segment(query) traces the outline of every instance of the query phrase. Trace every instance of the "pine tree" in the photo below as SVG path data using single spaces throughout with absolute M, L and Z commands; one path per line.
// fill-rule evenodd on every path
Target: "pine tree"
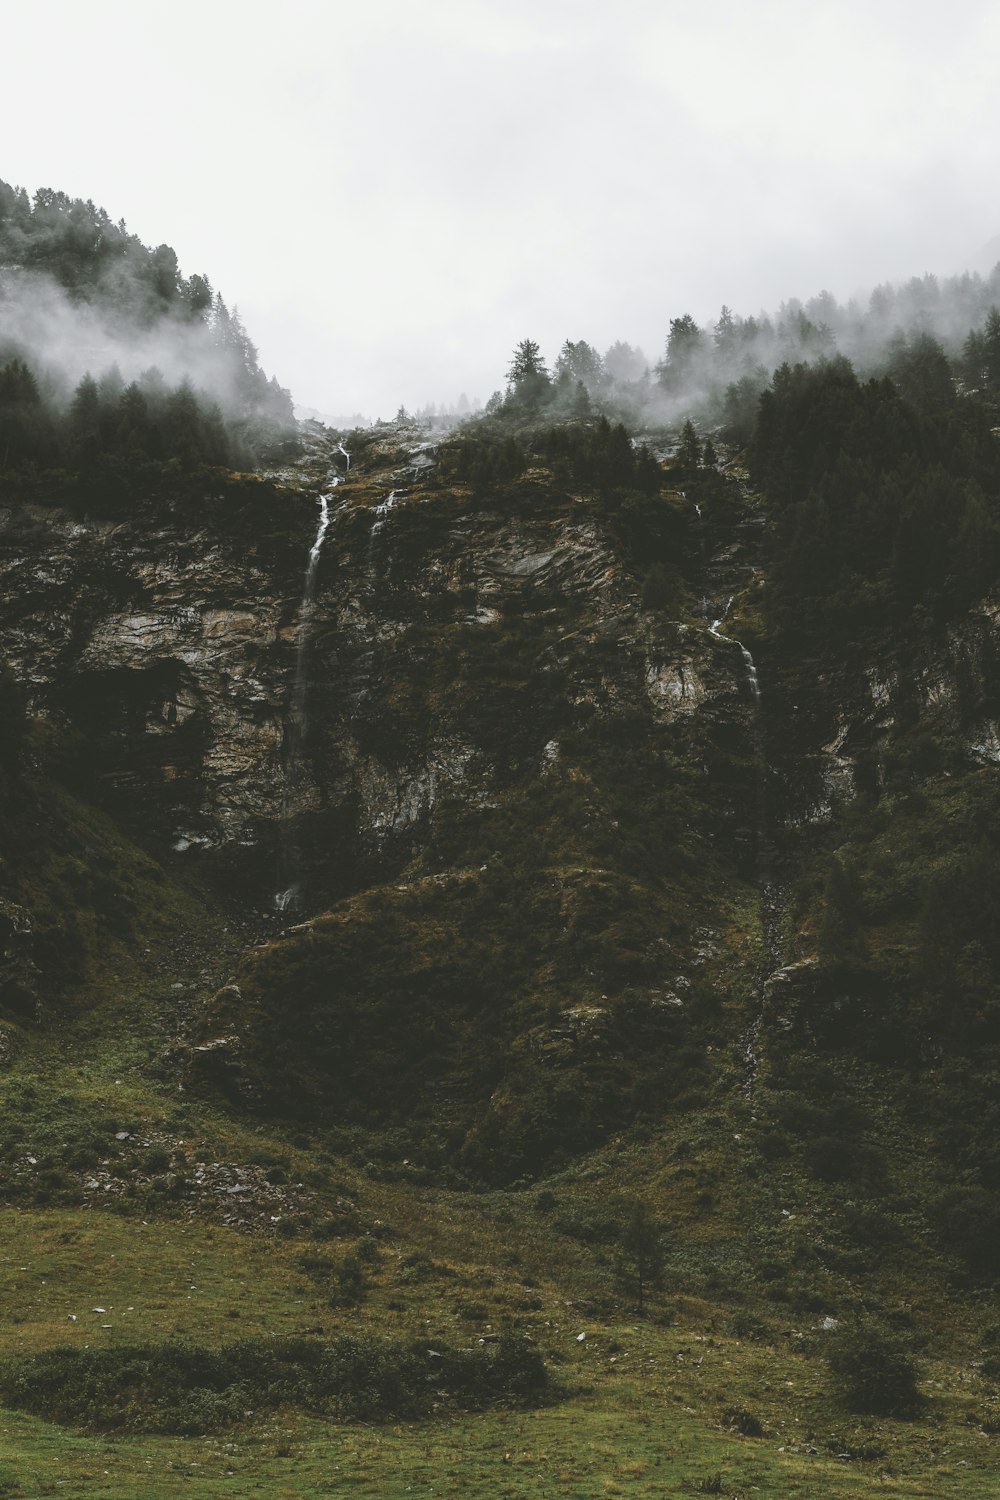
M 701 461 L 701 445 L 691 419 L 687 419 L 682 428 L 680 442 L 677 453 L 677 464 L 685 469 L 696 469 Z
M 145 454 L 148 450 L 150 427 L 148 406 L 145 396 L 137 383 L 133 382 L 124 389 L 119 405 L 117 430 L 115 437 L 115 447 L 126 452 Z
M 526 338 L 516 346 L 508 372 L 508 393 L 518 404 L 534 410 L 543 403 L 551 391 L 551 382 L 537 342 Z
M 694 367 L 702 347 L 703 339 L 702 332 L 691 315 L 686 314 L 679 318 L 671 320 L 664 359 L 657 367 L 657 375 L 660 382 L 667 390 L 677 394 L 695 377 Z
M 993 305 L 988 313 L 983 332 L 984 364 L 987 383 L 992 390 L 1000 389 L 1000 309 Z
M 70 409 L 69 419 L 71 451 L 80 467 L 90 467 L 97 459 L 102 451 L 101 414 L 101 401 L 97 383 L 88 372 L 77 387 Z
M 21 360 L 15 359 L 8 362 L 0 371 L 0 464 L 4 467 L 11 462 L 43 458 L 47 424 L 36 380 L 29 367 Z

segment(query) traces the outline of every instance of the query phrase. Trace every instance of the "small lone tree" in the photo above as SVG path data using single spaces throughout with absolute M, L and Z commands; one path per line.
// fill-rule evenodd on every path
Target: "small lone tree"
M 636 1312 L 644 1314 L 646 1293 L 661 1284 L 663 1263 L 662 1226 L 644 1200 L 637 1200 L 630 1210 L 622 1230 L 617 1265 L 619 1283 L 626 1292 L 635 1298 Z

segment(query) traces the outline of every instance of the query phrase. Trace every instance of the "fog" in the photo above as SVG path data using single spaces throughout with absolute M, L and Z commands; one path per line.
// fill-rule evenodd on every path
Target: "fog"
M 74 300 L 49 276 L 28 271 L 0 270 L 0 347 L 26 356 L 56 404 L 65 404 L 82 377 L 89 372 L 97 378 L 115 367 L 126 383 L 155 368 L 168 386 L 177 386 L 186 380 L 231 412 L 243 406 L 243 393 L 239 387 L 239 371 L 228 350 L 214 342 L 211 326 L 201 321 L 163 315 L 148 329 L 120 310 L 116 317 L 103 301 L 95 305 Z M 121 305 L 133 309 L 120 286 Z
M 623 0 L 616 8 L 580 0 L 433 0 L 422 6 L 379 0 L 362 7 L 320 0 L 177 2 L 168 15 L 120 0 L 40 0 L 5 17 L 6 84 L 0 102 L 5 180 L 94 199 L 149 244 L 173 244 L 185 275 L 203 271 L 241 311 L 266 367 L 307 407 L 337 415 L 487 398 L 500 385 L 517 340 L 535 338 L 552 361 L 566 337 L 604 350 L 621 339 L 661 361 L 671 320 L 686 314 L 710 327 L 724 303 L 744 317 L 828 290 L 841 304 L 881 283 L 991 268 L 1000 224 L 987 187 L 996 177 L 993 117 L 1000 9 L 989 0 L 970 0 L 951 13 L 895 0 L 843 0 L 804 8 L 784 0 L 709 0 L 696 7 L 667 0 Z M 63 308 L 32 310 L 45 338 L 61 341 Z M 135 351 L 136 362 L 165 364 L 171 351 Z

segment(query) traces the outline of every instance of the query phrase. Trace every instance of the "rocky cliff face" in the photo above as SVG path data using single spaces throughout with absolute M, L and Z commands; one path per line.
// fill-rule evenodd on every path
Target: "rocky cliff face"
M 0 578 L 4 594 L 0 650 L 26 691 L 30 708 L 69 736 L 69 756 L 102 787 L 109 803 L 132 808 L 171 849 L 275 846 L 288 819 L 308 846 L 304 823 L 334 828 L 350 859 L 417 848 L 428 819 L 452 803 L 483 807 L 495 802 L 511 774 L 551 775 L 561 756 L 560 730 L 593 721 L 629 720 L 651 732 L 689 725 L 739 702 L 739 662 L 702 628 L 641 607 L 639 579 L 592 503 L 554 488 L 545 473 L 531 475 L 493 501 L 435 483 L 433 451 L 426 444 L 373 443 L 337 500 L 319 562 L 318 598 L 304 619 L 300 594 L 315 504 L 297 477 L 267 497 L 278 514 L 264 519 L 259 510 L 191 530 L 189 515 L 109 522 L 39 505 L 0 509 Z M 299 649 L 304 653 L 308 720 L 294 767 L 288 761 L 289 718 Z M 520 671 L 504 682 L 501 659 L 524 637 Z M 281 549 L 268 552 L 252 528 L 262 524 L 281 529 Z M 342 478 L 344 464 L 331 443 L 328 470 Z

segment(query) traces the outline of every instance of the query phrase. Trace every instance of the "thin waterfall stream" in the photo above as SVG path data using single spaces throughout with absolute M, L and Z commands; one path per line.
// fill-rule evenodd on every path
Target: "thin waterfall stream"
M 765 994 L 768 980 L 781 967 L 780 938 L 782 911 L 781 892 L 774 879 L 773 853 L 768 814 L 767 761 L 762 708 L 762 695 L 756 663 L 750 650 L 741 640 L 722 630 L 734 603 L 734 595 L 729 596 L 720 615 L 711 620 L 707 595 L 702 598 L 708 631 L 715 640 L 736 647 L 740 654 L 744 682 L 751 701 L 752 715 L 752 735 L 755 763 L 755 858 L 754 879 L 758 892 L 763 950 L 757 985 L 757 1008 L 743 1035 L 743 1052 L 746 1074 L 744 1093 L 749 1100 L 753 1095 L 759 1059 L 758 1043 L 764 1017 Z M 700 529 L 703 523 L 700 507 L 695 506 Z M 706 553 L 702 539 L 702 557 Z
M 394 489 L 384 499 L 372 508 L 372 522 L 370 534 L 369 549 L 370 554 L 374 554 L 377 546 L 378 539 L 384 528 L 389 515 L 399 499 L 398 491 Z
M 280 915 L 295 910 L 302 897 L 301 867 L 302 863 L 301 851 L 293 833 L 294 800 L 300 777 L 301 753 L 308 727 L 309 649 L 313 613 L 317 591 L 320 561 L 323 545 L 334 516 L 331 506 L 334 489 L 345 481 L 346 475 L 328 478 L 329 489 L 319 496 L 319 518 L 316 534 L 308 555 L 298 621 L 295 672 L 287 720 L 283 764 L 283 783 L 281 816 L 282 830 L 279 888 L 274 897 L 274 908 Z M 345 458 L 349 474 L 350 454 L 338 443 L 338 451 Z

